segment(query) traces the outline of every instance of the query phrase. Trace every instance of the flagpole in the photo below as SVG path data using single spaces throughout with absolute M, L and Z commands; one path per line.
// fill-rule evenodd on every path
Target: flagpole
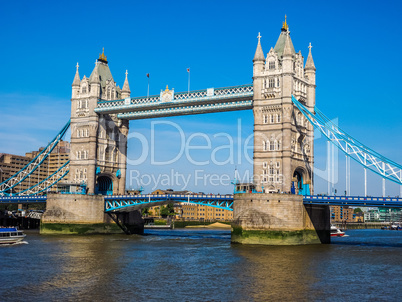
M 147 99 L 149 96 L 149 88 L 150 80 L 149 73 L 147 74 L 148 80 L 148 84 L 147 95 Z
M 190 68 L 186 69 L 188 70 L 188 95 L 189 97 L 190 85 Z

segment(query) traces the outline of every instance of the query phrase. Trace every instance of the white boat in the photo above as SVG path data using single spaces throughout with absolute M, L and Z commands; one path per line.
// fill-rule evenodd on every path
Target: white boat
M 7 228 L 0 228 L 0 245 L 3 244 L 13 244 L 17 243 L 21 241 L 25 238 L 26 235 L 15 227 L 11 227 Z
M 344 234 L 346 233 L 344 232 L 340 229 L 333 225 L 331 225 L 330 231 L 331 237 L 340 237 L 349 236 Z

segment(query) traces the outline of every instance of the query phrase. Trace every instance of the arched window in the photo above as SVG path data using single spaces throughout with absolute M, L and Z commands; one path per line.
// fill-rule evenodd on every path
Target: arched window
M 264 124 L 267 124 L 268 122 L 268 116 L 266 115 L 264 115 Z
M 272 143 L 270 143 L 269 148 L 270 151 L 274 151 L 274 142 Z
M 271 145 L 269 140 L 267 140 L 266 143 L 266 150 L 271 150 Z
M 88 137 L 89 136 L 88 129 L 86 129 L 85 132 L 85 136 Z
M 280 123 L 281 121 L 281 116 L 279 113 L 277 116 L 277 122 Z
M 270 123 L 274 123 L 274 117 L 271 113 L 270 118 Z
M 77 138 L 81 137 L 80 136 L 80 132 L 77 128 Z
M 277 81 L 277 87 L 280 87 L 280 81 L 278 76 Z
M 266 143 L 267 142 L 263 141 L 263 151 L 266 151 L 267 149 Z

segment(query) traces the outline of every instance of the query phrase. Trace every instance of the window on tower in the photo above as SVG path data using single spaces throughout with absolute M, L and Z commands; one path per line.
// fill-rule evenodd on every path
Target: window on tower
M 269 61 L 269 68 L 270 70 L 274 70 L 275 68 L 275 61 Z
M 270 78 L 269 81 L 269 88 L 274 88 L 275 86 L 275 79 L 274 78 Z

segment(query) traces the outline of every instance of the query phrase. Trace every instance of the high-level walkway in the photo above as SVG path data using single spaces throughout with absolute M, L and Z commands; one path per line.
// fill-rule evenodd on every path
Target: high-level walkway
M 97 108 L 95 108 L 95 112 L 104 114 L 117 113 L 118 118 L 131 120 L 136 119 L 144 119 L 171 116 L 194 114 L 198 114 L 253 109 L 253 84 L 244 85 L 221 88 L 210 88 L 202 90 L 176 93 L 172 90 L 167 90 L 159 95 L 154 95 L 146 97 L 138 97 L 109 101 L 99 100 Z

